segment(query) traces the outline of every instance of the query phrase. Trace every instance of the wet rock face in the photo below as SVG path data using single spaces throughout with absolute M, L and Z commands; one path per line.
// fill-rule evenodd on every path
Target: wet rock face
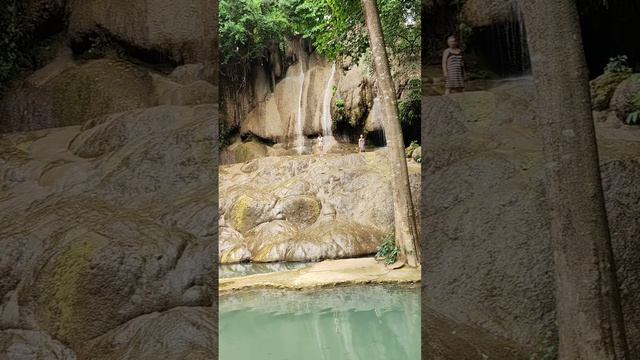
M 221 221 L 219 257 L 222 263 L 228 263 L 249 260 L 260 262 L 283 261 L 302 261 L 348 257 L 375 253 L 377 247 L 385 234 L 393 228 L 393 219 L 390 176 L 385 150 L 370 153 L 343 155 L 265 157 L 239 164 L 220 166 L 220 207 Z M 412 162 L 410 166 L 410 176 L 413 190 L 419 189 L 419 165 Z M 419 203 L 419 192 L 414 190 L 414 203 Z
M 217 21 L 216 4 L 210 1 L 200 0 L 191 0 L 179 2 L 167 0 L 104 1 L 100 0 L 69 0 L 69 26 L 68 33 L 71 38 L 100 29 L 104 30 L 116 37 L 137 48 L 159 50 L 170 54 L 176 61 L 190 63 L 213 64 L 213 57 L 217 52 Z
M 243 134 L 251 133 L 261 138 L 279 142 L 294 138 L 298 128 L 297 121 L 300 94 L 302 90 L 302 98 L 303 134 L 309 136 L 322 133 L 323 102 L 331 72 L 332 65 L 319 58 L 317 54 L 312 54 L 305 60 L 304 83 L 300 80 L 302 75 L 299 62 L 289 67 L 284 77 L 277 83 L 271 92 L 269 83 L 271 80 L 264 76 L 256 77 L 253 86 L 256 90 L 256 98 L 265 100 L 256 102 L 255 98 L 247 100 L 256 103 L 251 105 L 247 105 L 250 109 L 245 118 L 237 119 L 237 123 L 228 125 L 239 125 Z M 372 103 L 373 98 L 370 87 L 361 70 L 356 66 L 352 66 L 345 70 L 337 69 L 334 78 L 335 93 L 331 97 L 331 110 L 333 119 L 338 119 L 336 102 L 341 101 L 342 117 L 353 127 L 362 127 Z M 239 107 L 245 100 L 235 94 L 230 102 Z M 225 121 L 235 120 L 230 118 Z
M 516 343 L 529 354 L 552 354 L 557 348 L 552 255 L 549 236 L 549 216 L 545 195 L 541 137 L 537 129 L 531 83 L 525 80 L 502 84 L 487 91 L 442 97 L 424 98 L 423 103 L 423 134 L 425 149 L 422 197 L 429 200 L 422 203 L 424 251 L 423 279 L 429 279 L 425 284 L 425 300 L 431 308 L 458 323 L 485 329 L 490 333 Z M 640 271 L 636 261 L 640 256 L 640 247 L 636 241 L 640 220 L 634 215 L 640 212 L 639 189 L 631 184 L 640 170 L 637 155 L 640 150 L 640 131 L 634 127 L 598 122 L 596 126 L 607 209 L 627 328 L 632 352 L 638 350 L 638 314 Z
M 0 254 L 0 329 L 16 329 L 0 331 L 0 351 L 15 358 L 68 359 L 138 359 L 142 358 L 207 359 L 217 350 L 214 341 L 215 323 L 211 310 L 214 285 L 213 270 L 217 242 L 216 120 L 219 113 L 209 93 L 198 97 L 196 102 L 156 106 L 155 97 L 159 89 L 180 89 L 203 81 L 185 69 L 177 69 L 174 76 L 153 79 L 145 70 L 136 70 L 131 80 L 149 87 L 149 94 L 137 109 L 86 117 L 80 125 L 0 135 L 0 245 L 4 250 Z M 98 77 L 97 83 L 108 86 L 110 79 Z
M 510 21 L 514 18 L 515 1 L 511 0 L 466 0 L 462 8 L 462 13 L 465 20 L 469 26 L 478 27 Z

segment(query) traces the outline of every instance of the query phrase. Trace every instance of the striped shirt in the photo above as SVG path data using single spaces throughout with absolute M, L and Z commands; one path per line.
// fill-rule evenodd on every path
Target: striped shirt
M 464 88 L 464 63 L 462 54 L 461 50 L 459 53 L 454 53 L 449 50 L 446 58 L 447 74 L 447 78 L 445 84 L 446 88 Z

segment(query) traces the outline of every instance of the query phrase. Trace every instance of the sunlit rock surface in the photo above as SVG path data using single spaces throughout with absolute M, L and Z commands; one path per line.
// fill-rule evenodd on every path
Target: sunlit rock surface
M 222 264 L 250 260 L 258 262 L 287 261 L 302 261 L 360 256 L 375 253 L 384 236 L 393 229 L 393 208 L 390 170 L 385 148 L 371 152 L 347 155 L 297 156 L 265 157 L 238 164 L 220 166 L 220 241 L 219 254 Z M 420 165 L 410 159 L 409 168 L 414 203 L 419 205 Z

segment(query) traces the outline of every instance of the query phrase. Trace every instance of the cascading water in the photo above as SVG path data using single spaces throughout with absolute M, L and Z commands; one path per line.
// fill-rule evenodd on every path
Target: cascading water
M 381 144 L 385 144 L 386 147 L 386 138 L 384 132 L 384 122 L 383 120 L 381 107 L 380 100 L 378 96 L 376 96 L 373 101 L 373 104 L 371 109 L 372 117 L 375 123 L 378 124 L 381 130 L 381 139 L 379 139 Z
M 511 16 L 504 22 L 496 23 L 483 28 L 479 28 L 477 32 L 474 36 L 474 50 L 479 52 L 489 65 L 490 69 L 502 77 L 509 76 L 527 76 L 530 72 L 530 63 L 525 22 L 523 18 L 522 10 L 518 1 L 511 1 Z
M 527 37 L 524 17 L 521 9 L 519 0 L 515 0 L 512 4 L 513 7 L 514 23 L 517 28 L 512 32 L 514 36 L 518 35 L 519 39 L 514 39 L 517 44 L 519 44 L 519 54 L 515 57 L 519 57 L 522 75 L 526 75 L 529 71 L 531 66 L 530 62 Z
M 298 153 L 301 154 L 304 152 L 305 144 L 305 137 L 303 133 L 304 125 L 303 97 L 305 79 L 304 64 L 303 57 L 301 54 L 299 57 L 300 71 L 300 88 L 298 104 L 298 109 L 296 117 L 296 126 L 295 147 Z
M 336 68 L 335 62 L 332 66 L 330 74 L 325 89 L 323 102 L 322 115 L 323 147 L 325 152 L 333 146 L 335 142 L 332 131 L 333 121 L 331 115 L 331 101 L 333 94 L 332 86 L 334 85 L 334 81 Z

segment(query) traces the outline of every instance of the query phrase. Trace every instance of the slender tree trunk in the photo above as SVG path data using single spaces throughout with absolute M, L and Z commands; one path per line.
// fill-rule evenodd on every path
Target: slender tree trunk
M 629 357 L 619 296 L 600 175 L 598 154 L 588 86 L 588 72 L 585 60 L 579 21 L 575 0 L 521 0 L 526 27 L 538 102 L 538 116 L 544 140 L 544 153 L 547 176 L 547 195 L 551 211 L 551 236 L 555 265 L 556 301 L 559 332 L 559 359 L 574 360 L 625 360 Z
M 406 160 L 404 150 L 404 142 L 401 127 L 399 120 L 395 87 L 393 83 L 377 7 L 376 0 L 362 0 L 363 7 L 369 38 L 373 62 L 376 74 L 378 87 L 382 96 L 381 107 L 385 134 L 391 166 L 393 199 L 394 199 L 394 222 L 396 243 L 400 250 L 400 259 L 410 266 L 418 266 L 420 262 L 420 254 L 419 237 L 416 224 L 414 209 L 411 196 Z

